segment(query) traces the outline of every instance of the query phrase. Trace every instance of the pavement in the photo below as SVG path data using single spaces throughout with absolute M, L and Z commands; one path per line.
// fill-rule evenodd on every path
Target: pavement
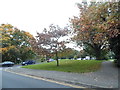
M 5 89 L 3 88 L 7 88 L 9 90 L 9 88 L 21 88 L 16 90 L 21 90 L 25 88 L 25 90 L 27 89 L 27 90 L 29 89 L 32 90 L 30 89 L 34 90 L 36 88 L 74 88 L 72 86 L 64 85 L 65 84 L 60 84 L 44 80 L 37 78 L 31 77 L 30 78 L 28 74 L 27 76 L 25 75 L 21 75 L 13 73 L 9 73 L 9 72 L 2 71 L 2 86 L 3 90 Z M 17 89 L 13 89 L 11 90 L 15 90 Z
M 118 82 L 119 84 L 118 71 L 119 69 L 116 67 L 114 65 L 112 61 L 106 61 L 102 63 L 102 65 L 101 69 L 95 72 L 85 73 L 71 73 L 63 72 L 53 71 L 41 70 L 37 70 L 22 68 L 19 67 L 21 66 L 15 67 L 6 68 L 6 70 L 13 72 L 20 73 L 28 75 L 37 77 L 44 78 L 57 81 L 62 82 L 63 82 L 76 85 L 81 86 L 88 88 L 117 88 L 119 87 Z

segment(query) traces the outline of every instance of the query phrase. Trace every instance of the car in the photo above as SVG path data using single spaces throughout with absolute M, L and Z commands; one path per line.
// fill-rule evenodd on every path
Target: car
M 37 63 L 34 61 L 36 60 L 28 60 L 24 62 L 22 62 L 22 65 L 29 65 Z
M 14 65 L 14 62 L 8 61 L 6 61 L 2 63 L 3 68 L 5 66 L 10 67 Z
M 53 59 L 49 59 L 49 60 L 46 61 L 48 62 L 56 61 Z

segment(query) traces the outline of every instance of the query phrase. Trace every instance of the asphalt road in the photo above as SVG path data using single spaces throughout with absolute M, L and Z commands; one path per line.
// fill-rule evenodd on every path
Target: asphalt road
M 0 72 L 2 72 L 2 88 L 73 88 L 71 87 L 62 85 L 55 83 L 50 82 L 42 80 L 34 79 L 29 77 L 18 75 L 4 71 L 1 71 Z

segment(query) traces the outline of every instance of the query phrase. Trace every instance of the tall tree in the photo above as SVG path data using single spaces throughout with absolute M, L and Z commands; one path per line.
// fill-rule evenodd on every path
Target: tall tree
M 2 47 L 0 49 L 0 53 L 2 53 L 2 59 L 3 61 L 7 61 L 8 60 L 16 62 L 18 59 L 24 60 L 23 61 L 29 58 L 31 58 L 36 54 L 32 51 L 30 43 L 28 41 L 32 38 L 34 37 L 28 32 L 22 31 L 16 28 L 9 24 L 2 24 L 0 27 L 0 29 L 2 37 L 0 39 L 2 42 Z
M 108 2 L 104 3 L 96 3 L 89 5 L 86 4 L 82 5 L 79 4 L 80 13 L 79 17 L 75 17 L 72 19 L 71 20 L 75 34 L 74 39 L 77 43 L 83 45 L 87 45 L 92 49 L 94 54 L 98 60 L 101 59 L 105 58 L 104 57 L 102 53 L 104 50 L 108 49 L 109 44 L 109 40 L 113 35 L 113 37 L 117 35 L 118 35 L 119 31 L 118 28 L 117 28 L 120 23 L 119 23 L 118 19 L 117 19 L 119 15 L 117 9 L 118 11 L 118 2 L 113 3 L 111 2 Z
M 120 66 L 120 49 L 119 51 L 120 47 L 120 40 L 119 42 L 120 38 L 120 0 L 119 2 L 113 3 L 112 3 L 109 5 L 113 8 L 110 8 L 110 20 L 107 22 L 108 26 L 107 26 L 109 30 L 109 37 L 110 49 L 114 52 L 115 56 L 115 58 L 117 61 L 117 65 Z
M 38 45 L 37 43 L 38 47 L 42 47 L 43 48 L 48 52 L 50 53 L 48 54 L 53 53 L 56 55 L 57 66 L 59 66 L 58 55 L 58 51 L 63 50 L 61 49 L 65 48 L 64 41 L 59 40 L 62 39 L 60 38 L 66 36 L 67 34 L 67 28 L 61 29 L 57 24 L 56 26 L 52 24 L 49 26 L 49 30 L 48 30 L 45 28 L 42 33 L 37 33 L 37 41 Z

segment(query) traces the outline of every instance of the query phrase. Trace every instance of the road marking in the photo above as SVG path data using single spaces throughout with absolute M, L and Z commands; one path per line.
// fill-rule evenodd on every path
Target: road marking
M 60 82 L 52 80 L 39 77 L 37 77 L 33 76 L 20 73 L 12 72 L 13 71 L 3 70 L 14 74 L 15 74 L 28 77 L 32 78 L 46 81 L 55 83 L 63 85 L 68 86 L 75 88 L 87 88 L 85 87 L 75 85 L 62 82 Z

